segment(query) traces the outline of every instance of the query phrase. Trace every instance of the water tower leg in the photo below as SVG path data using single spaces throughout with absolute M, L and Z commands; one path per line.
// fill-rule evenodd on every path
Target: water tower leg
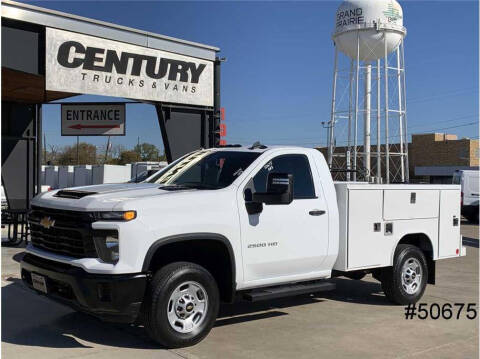
M 403 127 L 403 122 L 402 101 L 401 80 L 400 57 L 400 49 L 398 46 L 396 51 L 397 61 L 397 78 L 398 98 L 399 124 L 400 146 L 400 155 L 401 177 L 401 182 L 405 182 L 404 151 Z
M 364 83 L 365 87 L 364 113 L 364 159 L 365 179 L 368 183 L 371 169 L 370 157 L 371 137 L 370 128 L 371 100 L 371 71 L 372 67 L 371 63 L 367 63 L 365 70 L 365 79 Z
M 353 58 L 350 62 L 349 83 L 349 103 L 348 126 L 347 148 L 346 157 L 346 165 L 347 171 L 346 175 L 347 181 L 351 181 L 351 172 L 350 174 L 351 166 L 351 144 L 352 110 L 353 88 Z
M 334 147 L 334 130 L 335 122 L 336 100 L 336 93 L 337 71 L 338 50 L 336 46 L 335 49 L 334 65 L 333 84 L 332 102 L 331 107 L 331 116 L 330 123 L 328 127 L 329 129 L 328 152 L 328 165 L 331 170 L 332 168 L 333 157 Z
M 384 31 L 384 50 L 385 48 L 384 57 L 384 67 L 385 97 L 384 102 L 385 100 L 385 165 L 386 183 L 390 183 L 390 174 L 389 169 L 390 171 L 389 140 L 389 108 L 388 85 L 389 80 L 388 77 L 388 60 L 387 37 L 387 33 L 388 32 Z
M 376 77 L 377 83 L 377 144 L 376 148 L 377 152 L 376 156 L 377 162 L 377 183 L 381 183 L 381 140 L 381 102 L 381 74 L 380 69 L 381 63 L 379 58 L 377 61 L 377 79 Z
M 359 81 L 360 59 L 359 60 L 360 50 L 360 42 L 359 31 L 357 31 L 357 47 L 356 66 L 355 75 L 356 73 L 355 88 L 355 104 L 354 127 L 354 137 L 353 168 L 354 172 L 353 173 L 353 180 L 356 181 L 357 179 L 357 172 L 356 174 L 357 168 L 357 138 L 358 110 L 359 94 L 359 90 L 358 85 Z
M 403 106 L 403 124 L 404 136 L 405 146 L 404 150 L 405 154 L 404 160 L 405 158 L 406 178 L 406 182 L 409 183 L 409 167 L 408 144 L 407 122 L 406 103 L 406 94 L 405 73 L 405 69 L 404 46 L 403 38 L 400 45 L 401 49 L 401 60 L 403 72 L 402 83 Z

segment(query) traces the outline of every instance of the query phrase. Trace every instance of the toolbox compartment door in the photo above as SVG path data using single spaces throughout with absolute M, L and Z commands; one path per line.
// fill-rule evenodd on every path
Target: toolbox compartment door
M 439 250 L 438 257 L 440 258 L 453 257 L 458 256 L 457 250 L 460 251 L 462 247 L 460 232 L 460 219 L 461 221 L 460 212 L 460 192 L 457 190 L 442 190 L 440 194 L 440 208 L 439 231 Z
M 392 236 L 384 236 L 384 229 L 382 223 L 382 209 L 383 191 L 378 189 L 364 189 L 360 190 L 349 190 L 348 237 L 348 256 L 347 261 L 349 270 L 367 267 L 378 267 L 384 265 L 389 265 L 389 255 L 391 252 L 391 246 Z
M 383 208 L 383 216 L 385 221 L 396 220 L 416 219 L 427 218 L 437 218 L 439 215 L 439 190 L 397 189 L 388 189 L 384 191 Z

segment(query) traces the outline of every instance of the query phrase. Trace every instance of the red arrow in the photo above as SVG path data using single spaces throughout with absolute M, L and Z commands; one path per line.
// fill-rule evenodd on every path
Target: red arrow
M 85 125 L 77 124 L 75 125 L 69 126 L 69 128 L 76 129 L 80 130 L 84 128 L 120 128 L 120 125 Z

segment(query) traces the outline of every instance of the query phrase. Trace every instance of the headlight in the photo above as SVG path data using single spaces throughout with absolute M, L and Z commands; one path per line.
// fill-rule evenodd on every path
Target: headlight
M 95 212 L 94 214 L 95 220 L 116 221 L 128 221 L 132 220 L 136 218 L 136 211 L 110 211 L 108 212 Z
M 119 245 L 118 232 L 115 230 L 103 230 L 99 231 L 94 231 L 93 238 L 96 250 L 98 255 L 100 259 L 107 263 L 117 264 L 119 257 Z

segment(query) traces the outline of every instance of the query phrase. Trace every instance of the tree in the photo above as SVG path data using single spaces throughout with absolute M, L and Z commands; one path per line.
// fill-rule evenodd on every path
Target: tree
M 78 163 L 77 160 L 77 145 L 65 146 L 61 152 L 60 150 L 57 157 L 59 165 L 65 165 L 88 164 L 97 164 L 96 151 L 96 146 L 83 142 L 78 144 Z
M 125 146 L 121 144 L 117 144 L 113 146 L 112 147 L 109 152 L 112 158 L 120 158 L 121 153 L 127 150 Z
M 107 164 L 118 165 L 120 160 L 120 156 L 121 152 L 126 151 L 126 150 L 125 146 L 121 144 L 116 144 L 118 145 L 112 145 L 109 149 L 107 155 L 107 157 L 105 157 L 106 151 L 106 145 L 102 145 L 97 147 L 98 150 L 97 159 L 98 164 Z
M 58 163 L 59 149 L 59 147 L 55 145 L 49 145 L 50 150 L 45 152 L 44 164 L 54 165 Z
M 122 165 L 130 163 L 142 161 L 140 155 L 135 151 L 130 151 L 132 150 L 129 151 L 125 151 L 121 152 L 119 157 L 118 164 Z
M 134 151 L 138 153 L 142 161 L 158 161 L 159 156 L 159 152 L 158 148 L 154 145 L 149 143 L 143 143 L 135 146 Z
M 167 161 L 166 155 L 164 152 L 163 154 L 159 156 L 158 161 Z

